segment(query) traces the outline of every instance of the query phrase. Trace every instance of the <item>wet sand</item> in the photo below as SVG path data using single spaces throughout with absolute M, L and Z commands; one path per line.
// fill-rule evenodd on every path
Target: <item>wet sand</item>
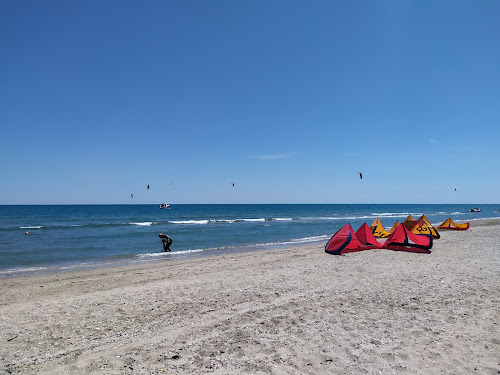
M 483 220 L 471 223 L 471 228 L 465 232 L 440 231 L 441 239 L 435 241 L 431 255 L 380 250 L 372 250 L 339 256 L 327 255 L 323 249 L 324 244 L 258 252 L 46 275 L 0 279 L 0 373 L 49 374 L 324 374 L 499 374 L 500 367 L 500 220 Z

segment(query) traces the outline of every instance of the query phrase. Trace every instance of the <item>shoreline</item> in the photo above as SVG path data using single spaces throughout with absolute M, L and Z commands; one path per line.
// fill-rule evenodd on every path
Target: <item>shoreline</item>
M 29 267 L 12 268 L 0 270 L 0 280 L 12 278 L 41 276 L 65 273 L 82 272 L 104 269 L 114 269 L 120 267 L 134 267 L 142 265 L 150 265 L 158 263 L 173 262 L 177 262 L 185 260 L 195 260 L 207 257 L 216 257 L 228 255 L 234 255 L 259 252 L 275 251 L 279 249 L 285 249 L 306 246 L 320 245 L 326 243 L 327 239 L 323 240 L 314 240 L 308 241 L 306 245 L 301 241 L 296 242 L 292 241 L 278 242 L 270 244 L 262 244 L 235 246 L 229 247 L 186 250 L 168 252 L 160 251 L 152 253 L 146 253 L 134 256 L 125 256 L 120 258 L 92 260 L 84 263 L 68 264 L 44 265 Z
M 119 267 L 124 266 L 136 266 L 142 264 L 151 264 L 159 262 L 174 262 L 188 258 L 199 259 L 205 257 L 219 256 L 229 254 L 240 254 L 251 252 L 274 251 L 278 249 L 300 247 L 304 245 L 316 245 L 326 243 L 333 232 L 328 235 L 317 235 L 312 237 L 296 238 L 273 243 L 258 243 L 249 245 L 233 246 L 229 246 L 218 248 L 207 248 L 180 250 L 167 253 L 160 250 L 156 252 L 142 253 L 131 255 L 115 256 L 108 258 L 94 259 L 78 262 L 32 265 L 34 266 L 23 266 L 0 269 L 0 280 L 12 278 L 56 274 L 81 271 Z M 458 223 L 466 222 L 475 223 L 479 223 L 491 220 L 500 220 L 500 216 L 490 218 L 481 218 L 465 220 L 454 220 Z M 318 240 L 319 237 L 324 237 L 324 239 Z M 436 227 L 439 224 L 433 223 Z
M 472 222 L 469 230 L 462 232 L 442 231 L 430 254 L 422 254 L 377 250 L 334 256 L 324 253 L 324 244 L 318 244 L 269 250 L 51 274 L 3 278 L 0 290 L 0 372 L 55 374 L 165 374 L 210 372 L 217 374 L 255 373 L 259 374 L 318 373 L 367 374 L 377 373 L 420 374 L 451 373 L 498 374 L 499 365 L 500 277 L 500 219 L 487 219 Z

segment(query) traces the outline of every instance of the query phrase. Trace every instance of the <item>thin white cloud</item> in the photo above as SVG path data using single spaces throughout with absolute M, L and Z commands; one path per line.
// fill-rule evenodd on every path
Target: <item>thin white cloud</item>
M 438 145 L 439 143 L 439 141 L 435 140 L 437 139 L 431 138 L 428 142 L 432 144 Z
M 280 159 L 289 158 L 293 156 L 293 154 L 291 153 L 283 153 L 281 154 L 277 154 L 263 155 L 259 155 L 255 156 L 256 159 L 265 160 L 269 160 Z

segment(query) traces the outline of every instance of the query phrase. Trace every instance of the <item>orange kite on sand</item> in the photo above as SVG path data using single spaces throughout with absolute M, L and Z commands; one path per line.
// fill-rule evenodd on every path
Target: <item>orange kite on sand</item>
M 447 220 L 440 225 L 439 224 L 438 229 L 443 230 L 467 230 L 469 227 L 469 223 L 464 223 L 458 224 L 454 222 L 451 218 L 448 218 Z
M 399 225 L 400 224 L 398 220 L 397 220 L 393 226 L 389 231 L 390 234 L 391 232 L 391 234 L 396 230 Z
M 416 221 L 411 214 L 407 216 L 407 217 L 403 223 L 404 226 L 409 230 L 411 230 L 414 226 L 416 223 Z

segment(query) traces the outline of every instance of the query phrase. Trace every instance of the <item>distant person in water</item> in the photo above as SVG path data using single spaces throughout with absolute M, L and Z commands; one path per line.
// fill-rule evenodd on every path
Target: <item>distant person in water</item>
M 170 246 L 171 245 L 173 241 L 172 240 L 168 235 L 161 233 L 160 232 L 159 236 L 161 239 L 163 244 L 163 248 L 165 252 L 169 252 L 171 251 Z

